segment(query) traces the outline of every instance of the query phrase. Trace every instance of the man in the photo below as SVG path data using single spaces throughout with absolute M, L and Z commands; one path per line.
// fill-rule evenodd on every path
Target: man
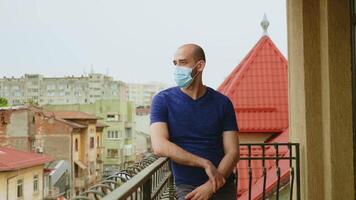
M 202 83 L 202 73 L 205 67 L 206 60 L 203 49 L 197 45 L 193 44 L 187 44 L 182 46 L 176 51 L 173 62 L 175 66 L 174 78 L 178 86 L 164 90 L 157 94 L 153 99 L 151 109 L 151 135 L 152 147 L 156 155 L 168 157 L 172 160 L 171 164 L 178 199 L 204 200 L 211 199 L 228 200 L 236 199 L 236 187 L 234 183 L 234 176 L 232 172 L 239 158 L 239 153 L 238 128 L 234 111 L 233 106 L 229 98 Z

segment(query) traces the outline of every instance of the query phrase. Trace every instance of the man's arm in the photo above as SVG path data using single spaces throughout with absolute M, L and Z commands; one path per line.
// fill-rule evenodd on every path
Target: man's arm
M 218 168 L 219 173 L 221 174 L 226 178 L 228 178 L 232 172 L 236 165 L 239 159 L 239 143 L 238 132 L 236 131 L 224 131 L 223 134 L 223 143 L 225 155 L 219 165 Z M 186 199 L 194 199 L 203 198 L 203 199 L 211 197 L 212 193 L 214 192 L 212 184 L 208 181 L 207 182 L 197 188 L 188 194 L 186 195 Z
M 211 183 L 214 191 L 216 191 L 219 187 L 225 183 L 224 177 L 216 168 L 211 161 L 193 154 L 185 150 L 173 143 L 169 141 L 169 136 L 167 124 L 164 122 L 156 122 L 151 124 L 150 128 L 151 130 L 151 141 L 153 150 L 155 155 L 168 157 L 172 160 L 180 164 L 203 168 L 208 176 Z
M 153 150 L 155 155 L 160 156 L 168 157 L 174 161 L 180 164 L 189 165 L 189 166 L 205 168 L 210 161 L 206 159 L 200 157 L 186 151 L 180 147 L 173 143 L 169 141 L 169 138 L 167 124 L 163 122 L 157 122 L 152 124 L 150 128 L 151 130 L 151 141 Z
M 239 160 L 239 141 L 238 132 L 236 131 L 224 131 L 223 134 L 223 143 L 225 155 L 220 163 L 218 167 L 218 171 L 226 178 L 228 178 L 231 174 L 236 165 Z

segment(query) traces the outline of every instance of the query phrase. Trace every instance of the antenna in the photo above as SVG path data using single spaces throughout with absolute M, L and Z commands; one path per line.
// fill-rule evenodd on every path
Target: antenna
M 268 32 L 267 30 L 270 24 L 270 23 L 267 18 L 266 14 L 265 13 L 262 21 L 261 23 L 260 23 L 263 29 L 263 36 L 268 36 Z

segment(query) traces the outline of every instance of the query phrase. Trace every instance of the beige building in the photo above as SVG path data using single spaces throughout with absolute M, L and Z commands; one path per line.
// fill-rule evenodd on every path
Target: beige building
M 101 99 L 120 99 L 127 100 L 127 89 L 125 83 L 119 81 L 115 81 L 112 77 L 96 73 L 91 73 L 87 75 L 78 77 L 71 76 L 63 77 L 45 77 L 39 74 L 25 74 L 22 78 L 6 77 L 0 78 L 0 97 L 5 97 L 8 101 L 8 105 L 21 105 L 27 102 L 31 102 L 39 105 L 54 104 L 78 104 L 91 103 Z
M 52 160 L 50 157 L 28 152 L 19 151 L 11 148 L 0 147 L 0 200 L 14 200 L 18 199 L 25 200 L 42 200 L 44 191 L 44 164 L 49 162 Z
M 103 150 L 102 139 L 102 132 L 106 125 L 97 122 L 97 117 L 88 113 L 76 111 L 57 111 L 53 112 L 34 106 L 24 106 L 20 107 L 0 108 L 0 146 L 7 146 L 26 151 L 30 151 L 51 156 L 55 159 L 49 168 L 53 169 L 45 179 L 48 183 L 48 187 L 44 192 L 45 198 L 55 198 L 63 196 L 68 197 L 86 190 L 92 184 L 102 178 L 103 169 L 102 154 Z
M 131 84 L 127 84 L 128 89 L 127 94 L 129 101 L 131 101 L 135 103 L 136 107 L 141 106 L 150 106 L 151 104 L 152 98 L 155 94 L 164 89 L 168 86 L 167 85 L 162 83 L 155 83 L 141 84 L 129 83 Z

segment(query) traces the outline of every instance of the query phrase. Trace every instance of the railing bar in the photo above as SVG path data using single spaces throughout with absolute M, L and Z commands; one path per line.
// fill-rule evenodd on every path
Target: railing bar
M 291 176 L 290 191 L 290 200 L 293 200 L 293 194 L 294 180 L 294 168 L 292 167 L 289 169 L 291 170 L 290 174 Z
M 250 157 L 252 158 L 245 157 L 241 157 L 240 160 L 261 160 L 264 158 L 260 157 Z M 287 157 L 278 157 L 279 160 L 288 160 L 293 159 L 291 160 L 296 160 L 296 157 L 291 157 L 293 158 Z M 275 160 L 278 158 L 276 157 L 265 157 L 265 160 Z
M 167 174 L 164 179 L 154 191 L 152 191 L 151 199 L 153 199 L 157 197 L 159 193 L 164 187 L 165 185 L 168 181 L 170 177 L 171 175 L 172 177 L 172 173 L 171 172 L 167 173 Z
M 262 146 L 260 145 L 265 146 L 273 146 L 277 144 L 277 145 L 282 146 L 286 146 L 290 145 L 295 146 L 300 144 L 298 143 L 241 143 L 240 146 Z
M 159 158 L 141 171 L 136 175 L 134 176 L 124 184 L 113 191 L 104 197 L 103 200 L 106 200 L 126 198 L 135 190 L 146 183 L 147 181 L 152 183 L 151 176 L 154 172 L 165 164 L 168 160 L 168 158 L 162 157 L 160 158 Z M 145 187 L 142 188 L 145 189 Z
M 290 170 L 291 181 L 290 184 L 290 200 L 294 199 L 293 198 L 293 193 L 294 177 L 294 171 L 292 159 L 289 160 Z M 293 155 L 293 149 L 291 145 L 288 145 L 289 153 L 289 157 L 292 157 Z
M 280 184 L 280 167 L 277 167 L 277 181 L 276 196 L 276 200 L 279 200 L 279 196 Z
M 299 149 L 300 151 L 299 144 L 296 144 L 296 162 L 297 178 L 296 176 L 297 180 L 297 200 L 300 200 L 301 199 L 300 194 L 300 159 L 299 161 L 300 157 L 300 154 Z

